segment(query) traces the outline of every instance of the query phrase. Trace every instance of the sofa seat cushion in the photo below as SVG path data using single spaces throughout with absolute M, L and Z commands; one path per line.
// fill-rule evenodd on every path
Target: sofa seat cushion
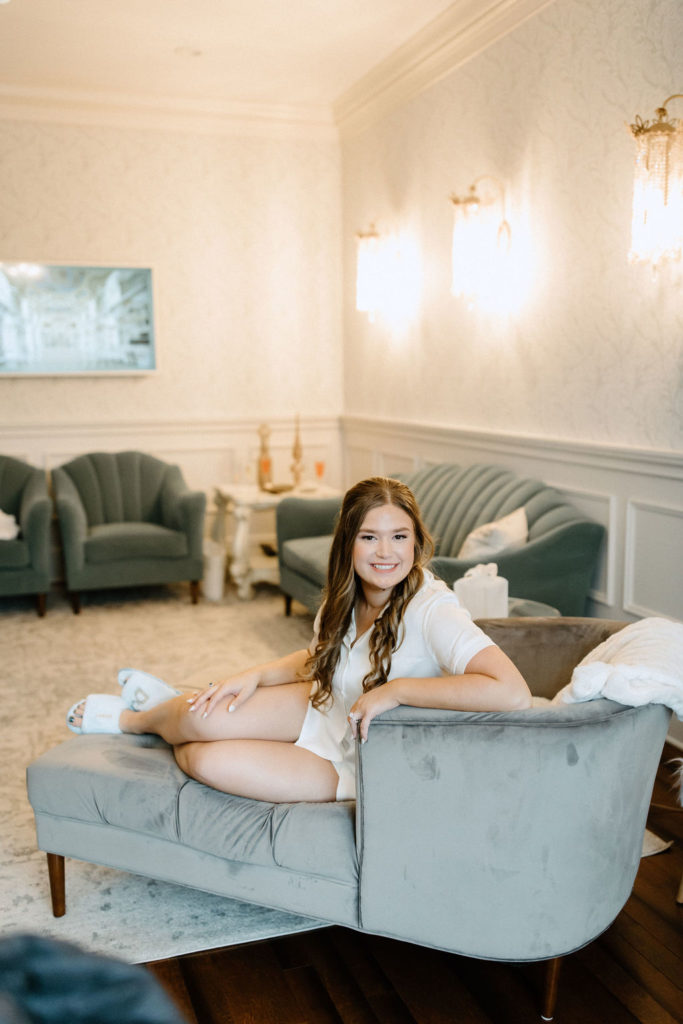
M 27 567 L 30 563 L 30 556 L 28 544 L 22 539 L 15 539 L 13 540 L 0 540 L 0 569 L 15 569 Z
M 87 735 L 74 738 L 46 752 L 28 767 L 28 791 L 35 813 L 90 823 L 107 825 L 168 840 L 233 861 L 315 875 L 354 886 L 358 880 L 355 844 L 355 803 L 350 801 L 325 804 L 276 804 L 246 799 L 218 792 L 190 779 L 177 766 L 171 748 L 157 736 Z
M 143 522 L 118 522 L 93 526 L 85 543 L 85 558 L 88 563 L 95 564 L 141 558 L 178 558 L 187 556 L 188 552 L 187 538 L 185 534 L 156 524 Z
M 325 804 L 297 803 L 276 804 L 227 795 L 195 782 L 188 782 L 179 796 L 179 838 L 187 845 L 215 855 L 239 861 L 283 868 L 348 884 L 357 884 L 357 864 L 354 831 L 355 804 L 352 800 Z
M 178 836 L 177 804 L 179 791 L 189 780 L 176 764 L 170 748 L 156 736 L 86 735 L 71 739 L 50 750 L 31 765 L 28 771 L 28 786 L 31 803 L 36 811 L 89 823 L 104 823 L 173 840 Z
M 332 535 L 296 538 L 286 541 L 282 549 L 281 558 L 284 565 L 296 572 L 311 579 L 321 587 L 325 585 L 330 550 L 332 541 Z

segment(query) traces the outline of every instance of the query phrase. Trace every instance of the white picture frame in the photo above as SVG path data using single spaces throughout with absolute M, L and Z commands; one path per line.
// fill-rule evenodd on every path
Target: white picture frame
M 0 378 L 9 376 L 136 375 L 154 373 L 157 366 L 152 269 L 141 267 L 35 263 L 26 261 L 0 261 Z

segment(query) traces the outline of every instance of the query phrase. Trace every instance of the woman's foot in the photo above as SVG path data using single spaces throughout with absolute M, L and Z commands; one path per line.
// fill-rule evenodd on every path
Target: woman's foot
M 122 729 L 119 722 L 121 715 L 126 709 L 126 705 L 122 697 L 105 694 L 92 694 L 87 697 L 75 703 L 69 710 L 66 723 L 69 729 L 78 734 L 116 734 L 121 733 Z
M 118 676 L 118 683 L 122 687 L 121 695 L 127 707 L 135 711 L 148 710 L 176 696 L 180 696 L 180 691 L 172 687 L 160 679 L 140 670 L 127 668 L 119 671 Z

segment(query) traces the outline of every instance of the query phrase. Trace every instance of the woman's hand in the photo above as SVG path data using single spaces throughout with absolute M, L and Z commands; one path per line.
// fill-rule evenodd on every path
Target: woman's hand
M 190 712 L 200 712 L 202 717 L 207 717 L 217 707 L 228 700 L 227 711 L 232 712 L 236 710 L 250 698 L 258 687 L 259 681 L 258 674 L 250 670 L 211 684 L 206 688 L 188 699 Z
M 361 695 L 352 706 L 349 717 L 353 738 L 360 736 L 361 742 L 366 742 L 371 721 L 378 715 L 399 705 L 399 700 L 394 697 L 390 681 Z

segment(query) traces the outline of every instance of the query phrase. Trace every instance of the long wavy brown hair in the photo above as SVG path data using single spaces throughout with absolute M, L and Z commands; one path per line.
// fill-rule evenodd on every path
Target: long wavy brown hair
M 374 477 L 359 482 L 348 490 L 344 497 L 333 539 L 328 564 L 327 581 L 323 596 L 316 647 L 306 663 L 305 677 L 317 681 L 318 685 L 311 699 L 313 706 L 318 707 L 332 700 L 332 678 L 338 662 L 342 641 L 348 629 L 355 604 L 362 591 L 360 581 L 353 566 L 353 550 L 356 539 L 369 512 L 376 507 L 391 505 L 403 510 L 412 520 L 415 536 L 414 563 L 408 575 L 394 587 L 386 605 L 374 623 L 370 639 L 370 670 L 362 681 L 363 690 L 367 691 L 387 681 L 393 654 L 400 642 L 400 628 L 406 607 L 423 582 L 423 568 L 431 557 L 434 548 L 432 539 L 422 520 L 416 500 L 410 489 L 400 481 L 385 477 Z

